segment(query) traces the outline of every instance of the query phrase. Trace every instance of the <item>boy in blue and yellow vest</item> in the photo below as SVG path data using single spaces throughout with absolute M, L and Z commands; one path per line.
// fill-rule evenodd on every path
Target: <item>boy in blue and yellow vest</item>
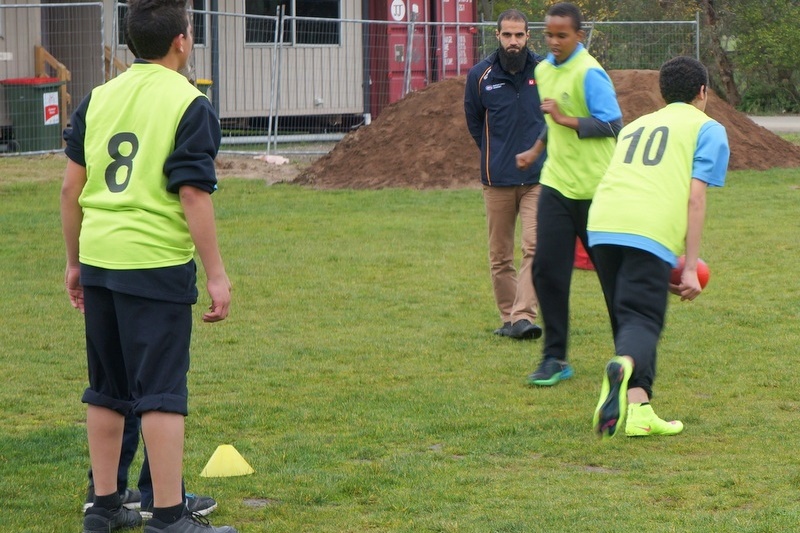
M 141 418 L 141 426 L 151 468 L 154 505 L 145 533 L 236 533 L 231 527 L 215 528 L 194 518 L 183 500 L 182 469 L 185 417 L 188 412 L 187 378 L 192 321 L 191 307 L 197 299 L 195 252 L 199 255 L 206 273 L 211 308 L 202 316 L 205 322 L 219 322 L 228 316 L 232 290 L 218 247 L 211 194 L 216 188 L 214 161 L 222 137 L 218 120 L 207 98 L 178 72 L 186 66 L 193 47 L 192 29 L 185 0 L 130 0 L 127 5 L 126 32 L 140 58 L 124 74 L 93 90 L 73 114 L 70 130 L 65 131 L 68 161 L 61 193 L 61 214 L 67 257 L 65 284 L 72 306 L 84 312 L 89 384 L 81 399 L 87 407 L 87 429 L 95 495 L 84 517 L 84 533 L 104 532 L 141 525 L 141 515 L 124 507 L 118 493 L 117 476 L 125 417 L 131 411 Z
M 693 300 L 702 292 L 697 274 L 697 264 L 704 218 L 707 186 L 723 186 L 729 157 L 729 145 L 724 127 L 704 113 L 708 96 L 708 76 L 705 67 L 693 58 L 679 57 L 665 62 L 660 71 L 660 90 L 667 105 L 660 110 L 637 119 L 622 130 L 612 160 L 595 193 L 588 224 L 589 240 L 611 320 L 616 355 L 608 362 L 593 422 L 595 431 L 605 438 L 612 437 L 623 428 L 627 436 L 675 435 L 683 430 L 682 422 L 661 420 L 649 404 L 656 371 L 656 348 L 663 328 L 669 291 L 680 296 L 682 300 Z M 686 260 L 679 286 L 670 284 L 670 273 L 685 250 Z
M 588 251 L 586 224 L 588 212 L 597 185 L 606 169 L 615 145 L 615 138 L 622 126 L 622 115 L 611 80 L 597 61 L 590 55 L 581 42 L 584 36 L 581 12 L 574 4 L 558 2 L 549 9 L 546 18 L 545 38 L 551 53 L 537 67 L 535 73 L 547 125 L 546 131 L 530 149 L 517 155 L 517 167 L 525 168 L 534 162 L 546 144 L 547 155 L 542 172 L 537 229 L 537 248 L 533 266 L 533 279 L 545 325 L 542 358 L 538 368 L 527 378 L 530 385 L 551 386 L 573 375 L 573 368 L 566 362 L 569 327 L 569 296 L 577 237 Z

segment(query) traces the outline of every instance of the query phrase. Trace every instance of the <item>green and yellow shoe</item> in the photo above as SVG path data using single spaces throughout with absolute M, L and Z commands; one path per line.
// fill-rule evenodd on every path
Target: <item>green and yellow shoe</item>
M 682 422 L 676 420 L 670 421 L 666 421 L 658 417 L 650 404 L 633 403 L 628 406 L 627 417 L 627 421 L 625 427 L 625 434 L 630 437 L 648 436 L 667 435 L 665 436 L 675 435 L 679 433 L 683 430 L 684 426 Z
M 550 357 L 544 357 L 537 370 L 527 377 L 527 381 L 529 385 L 544 386 L 552 386 L 573 376 L 574 372 L 571 366 L 565 361 Z
M 613 437 L 624 422 L 627 411 L 627 385 L 633 370 L 633 364 L 627 359 L 620 356 L 615 356 L 606 365 L 600 396 L 593 418 L 593 426 L 596 433 L 604 439 Z

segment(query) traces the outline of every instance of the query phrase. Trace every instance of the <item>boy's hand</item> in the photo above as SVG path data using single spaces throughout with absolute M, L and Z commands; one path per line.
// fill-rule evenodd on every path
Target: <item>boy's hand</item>
M 540 108 L 543 113 L 550 114 L 553 119 L 557 124 L 561 124 L 563 116 L 560 111 L 557 101 L 551 98 L 545 98 L 543 102 L 541 103 Z
M 697 272 L 685 268 L 681 276 L 681 285 L 669 284 L 669 290 L 671 293 L 681 297 L 681 302 L 686 300 L 690 301 L 694 300 L 703 290 L 697 275 Z
M 525 170 L 531 166 L 536 160 L 537 156 L 533 154 L 533 148 L 529 149 L 516 155 L 516 167 L 520 170 Z
M 516 167 L 520 170 L 525 170 L 528 168 L 538 159 L 545 148 L 545 143 L 540 139 L 538 139 L 531 148 L 515 156 L 516 162 Z
M 83 288 L 80 284 L 80 267 L 71 267 L 67 266 L 65 273 L 65 286 L 72 306 L 83 313 L 85 312 L 84 301 L 84 293 Z
M 211 299 L 211 304 L 209 307 L 209 312 L 203 314 L 203 321 L 211 323 L 223 320 L 228 316 L 231 300 L 232 285 L 226 274 L 216 279 L 209 279 L 207 282 L 207 289 Z

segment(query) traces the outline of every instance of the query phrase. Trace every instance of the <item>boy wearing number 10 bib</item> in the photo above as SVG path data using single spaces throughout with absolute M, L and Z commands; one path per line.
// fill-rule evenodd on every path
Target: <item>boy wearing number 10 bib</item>
M 211 194 L 216 188 L 214 160 L 219 148 L 221 133 L 218 119 L 207 98 L 178 72 L 186 66 L 193 47 L 192 29 L 185 0 L 129 0 L 125 21 L 125 30 L 138 58 L 128 71 L 94 90 L 77 108 L 65 133 L 68 161 L 61 192 L 61 216 L 67 255 L 65 283 L 72 306 L 84 313 L 89 383 L 81 400 L 87 404 L 87 430 L 95 496 L 84 517 L 84 533 L 104 532 L 141 525 L 140 514 L 123 507 L 117 489 L 117 475 L 125 417 L 131 412 L 139 416 L 152 476 L 153 494 L 152 516 L 145 528 L 145 533 L 236 533 L 231 527 L 215 528 L 192 517 L 183 500 L 182 471 L 185 417 L 188 413 L 187 378 L 192 321 L 191 307 L 197 299 L 195 251 L 203 264 L 211 303 L 202 320 L 215 323 L 228 317 L 232 289 L 218 247 Z
M 708 76 L 705 67 L 692 57 L 678 57 L 666 62 L 660 69 L 660 87 L 666 106 L 633 122 L 622 129 L 610 164 L 597 189 L 590 209 L 587 228 L 590 245 L 611 321 L 616 355 L 607 364 L 593 423 L 596 432 L 605 439 L 623 430 L 627 436 L 675 435 L 683 430 L 682 422 L 661 420 L 649 405 L 656 371 L 656 349 L 664 324 L 669 291 L 684 300 L 693 300 L 702 291 L 697 275 L 697 264 L 705 212 L 706 188 L 723 186 L 729 158 L 729 145 L 724 127 L 704 113 L 708 97 Z M 670 285 L 670 272 L 683 252 L 686 259 L 680 285 Z

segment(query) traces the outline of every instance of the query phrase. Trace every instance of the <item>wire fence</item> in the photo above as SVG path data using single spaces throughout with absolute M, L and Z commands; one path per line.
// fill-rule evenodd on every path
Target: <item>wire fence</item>
M 423 13 L 409 13 L 401 20 L 362 20 L 360 0 L 339 0 L 339 19 L 326 16 L 296 16 L 278 10 L 274 15 L 245 13 L 244 2 L 226 3 L 239 11 L 208 11 L 205 0 L 194 0 L 192 14 L 195 49 L 185 76 L 207 94 L 219 115 L 224 133 L 223 150 L 285 153 L 313 150 L 310 143 L 335 142 L 354 129 L 375 119 L 387 106 L 408 94 L 445 79 L 466 75 L 469 68 L 497 48 L 496 23 L 459 20 L 438 23 Z M 127 45 L 122 22 L 127 7 L 123 1 L 104 1 L 51 4 L 0 4 L 0 153 L 28 153 L 61 150 L 61 132 L 72 110 L 93 88 L 126 70 L 136 57 Z M 586 45 L 606 69 L 657 69 L 665 60 L 680 54 L 699 57 L 699 20 L 660 22 L 596 22 L 587 24 Z M 532 23 L 529 46 L 537 53 L 546 55 L 542 23 Z

